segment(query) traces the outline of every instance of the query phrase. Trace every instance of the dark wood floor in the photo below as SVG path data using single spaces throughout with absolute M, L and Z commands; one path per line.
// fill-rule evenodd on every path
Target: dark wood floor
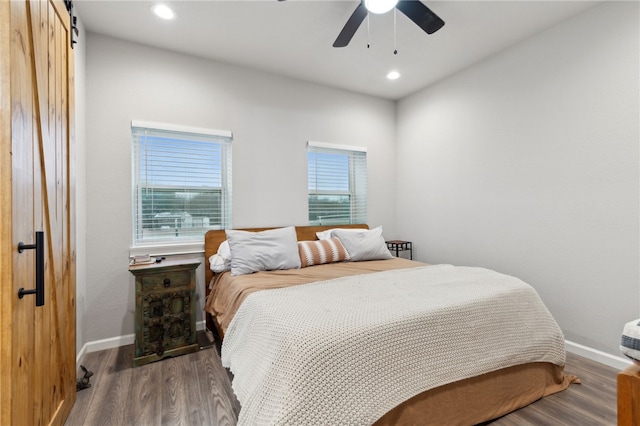
M 65 425 L 235 425 L 240 407 L 231 388 L 230 374 L 221 365 L 218 348 L 212 346 L 195 353 L 165 360 L 135 368 L 131 367 L 134 349 L 132 345 L 88 354 L 82 364 L 95 373 L 91 379 L 92 387 L 78 393 L 76 402 Z M 592 426 L 616 424 L 616 380 L 617 370 L 582 357 L 568 353 L 566 372 L 579 376 L 583 384 L 570 386 L 568 390 L 549 396 L 515 412 L 486 424 L 493 426 L 522 426 L 563 425 Z

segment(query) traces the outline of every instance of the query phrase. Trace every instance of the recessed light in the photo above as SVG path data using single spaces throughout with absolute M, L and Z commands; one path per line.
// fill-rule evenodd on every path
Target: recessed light
M 159 4 L 152 7 L 152 11 L 159 17 L 163 19 L 170 20 L 174 19 L 176 16 L 175 12 L 170 8 L 168 6 L 161 4 Z
M 398 79 L 401 75 L 398 71 L 391 71 L 385 76 L 390 80 L 394 80 Z

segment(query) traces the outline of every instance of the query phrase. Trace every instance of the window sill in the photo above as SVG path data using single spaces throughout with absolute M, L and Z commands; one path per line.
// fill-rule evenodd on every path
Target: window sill
M 129 256 L 140 255 L 147 254 L 151 256 L 166 256 L 186 254 L 195 254 L 204 253 L 204 242 L 192 242 L 194 243 L 172 244 L 161 244 L 155 245 L 133 246 L 129 248 Z

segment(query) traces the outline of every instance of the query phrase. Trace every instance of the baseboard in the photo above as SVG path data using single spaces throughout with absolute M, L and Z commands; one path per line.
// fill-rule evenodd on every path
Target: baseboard
M 76 365 L 77 373 L 80 374 L 80 366 L 83 362 L 85 356 L 87 352 L 88 344 L 85 343 L 80 350 L 77 355 L 76 360 Z
M 207 321 L 204 320 L 196 322 L 196 329 L 197 331 L 201 331 L 206 329 L 206 322 Z
M 78 366 L 87 353 L 129 345 L 135 343 L 135 334 L 127 334 L 129 335 L 118 336 L 111 338 L 94 341 L 85 343 L 77 356 L 76 361 Z M 205 329 L 205 320 L 196 322 L 196 330 L 200 331 Z
M 120 336 L 89 342 L 86 344 L 87 348 L 87 353 L 124 346 L 132 344 L 135 342 L 135 334 L 129 334 Z
M 631 360 L 622 357 L 616 356 L 579 344 L 566 340 L 565 341 L 565 347 L 568 352 L 575 354 L 620 370 L 624 370 L 632 364 Z
M 567 351 L 620 370 L 624 370 L 633 363 L 629 360 L 622 357 L 616 356 L 579 344 L 565 340 L 565 347 Z M 87 353 L 133 344 L 135 341 L 135 334 L 131 334 L 122 336 L 85 343 L 77 355 L 76 360 L 76 365 L 80 365 Z M 196 323 L 196 331 L 205 330 L 206 324 L 204 320 Z

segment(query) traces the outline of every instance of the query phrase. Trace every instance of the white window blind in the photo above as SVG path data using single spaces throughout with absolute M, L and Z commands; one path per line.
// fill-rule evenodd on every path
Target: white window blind
M 308 163 L 308 191 L 309 225 L 325 225 L 367 223 L 367 182 L 366 149 L 362 148 L 313 142 L 309 142 L 307 151 Z
M 132 125 L 133 169 L 133 246 L 194 242 L 201 242 L 206 230 L 231 228 L 231 132 L 192 128 L 133 121 Z

